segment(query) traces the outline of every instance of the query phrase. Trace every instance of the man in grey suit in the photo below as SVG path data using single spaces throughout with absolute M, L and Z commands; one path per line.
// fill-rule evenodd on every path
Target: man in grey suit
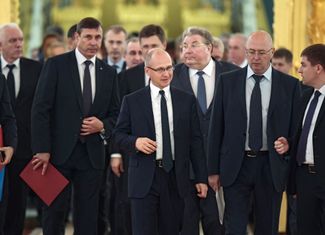
M 212 113 L 208 147 L 208 158 L 209 184 L 216 191 L 221 184 L 223 186 L 226 206 L 225 211 L 225 222 L 226 234 L 245 235 L 248 221 L 250 195 L 254 196 L 255 224 L 255 235 L 273 235 L 278 234 L 278 224 L 282 193 L 286 185 L 288 169 L 288 156 L 284 149 L 274 149 L 275 141 L 283 141 L 283 137 L 290 138 L 293 134 L 293 129 L 297 115 L 297 110 L 300 94 L 300 87 L 297 79 L 273 69 L 270 63 L 274 50 L 271 36 L 266 31 L 256 31 L 249 36 L 246 46 L 246 51 L 248 66 L 239 70 L 221 75 L 218 86 Z

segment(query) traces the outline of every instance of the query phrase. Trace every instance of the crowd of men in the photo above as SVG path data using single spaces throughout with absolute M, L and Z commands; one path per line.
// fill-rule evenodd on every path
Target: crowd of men
M 36 51 L 34 56 L 38 61 L 23 57 L 24 36 L 18 25 L 12 23 L 0 26 L 0 65 L 0 123 L 3 131 L 4 147 L 0 147 L 3 188 L 0 198 L 0 235 L 21 235 L 23 231 L 27 198 L 30 190 L 18 175 L 31 160 L 34 170 L 39 169 L 45 176 L 50 162 L 70 181 L 49 207 L 42 203 L 41 223 L 44 235 L 64 234 L 67 217 L 72 210 L 74 234 L 84 235 L 200 235 L 200 225 L 204 235 L 243 235 L 247 233 L 247 225 L 253 222 L 255 235 L 278 234 L 279 217 L 283 190 L 288 191 L 288 234 L 324 234 L 325 176 L 325 158 L 322 142 L 325 138 L 324 98 L 325 94 L 325 44 L 316 44 L 306 47 L 301 54 L 301 65 L 298 71 L 302 77 L 302 82 L 288 74 L 292 69 L 292 53 L 283 47 L 275 51 L 270 34 L 264 31 L 256 31 L 247 36 L 237 33 L 232 35 L 225 44 L 204 28 L 190 27 L 183 32 L 173 53 L 169 52 L 166 34 L 161 26 L 153 24 L 146 25 L 136 34 L 129 35 L 121 25 L 114 25 L 104 31 L 99 20 L 88 16 L 70 28 L 65 43 L 61 34 L 50 32 L 45 36 L 40 50 Z M 225 203 L 224 219 L 220 220 L 216 194 L 223 187 Z

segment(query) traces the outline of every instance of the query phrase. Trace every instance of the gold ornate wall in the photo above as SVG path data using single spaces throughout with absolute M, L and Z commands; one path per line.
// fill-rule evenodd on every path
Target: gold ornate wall
M 12 22 L 19 23 L 19 0 L 1 0 L 0 15 L 0 24 L 2 24 Z
M 314 43 L 325 43 L 325 0 L 274 0 L 274 23 L 273 27 L 274 31 L 274 39 L 275 47 L 285 47 L 289 49 L 293 52 L 294 60 L 294 67 L 292 73 L 298 77 L 296 70 L 300 64 L 300 52 L 307 46 Z

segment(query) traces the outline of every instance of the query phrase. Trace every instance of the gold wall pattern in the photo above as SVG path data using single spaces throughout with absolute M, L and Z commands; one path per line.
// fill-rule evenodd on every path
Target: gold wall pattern
M 323 0 L 315 0 L 311 2 L 311 9 L 310 14 L 308 17 L 307 31 L 308 33 L 308 40 L 310 44 L 321 43 L 325 43 L 325 1 Z
M 19 23 L 19 0 L 1 0 L 0 17 L 0 24 L 2 24 L 12 22 Z

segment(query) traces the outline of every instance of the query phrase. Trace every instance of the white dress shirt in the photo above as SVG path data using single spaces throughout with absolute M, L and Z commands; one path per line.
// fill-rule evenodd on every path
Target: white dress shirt
M 95 71 L 95 66 L 96 56 L 95 56 L 90 59 L 88 59 L 81 54 L 78 49 L 77 47 L 75 50 L 75 52 L 78 66 L 80 82 L 81 86 L 81 90 L 83 93 L 83 83 L 85 66 L 84 62 L 87 60 L 89 60 L 93 63 L 89 65 L 90 74 L 91 78 L 92 99 L 93 102 L 94 100 L 96 90 L 96 86 Z
M 13 70 L 12 71 L 14 76 L 15 88 L 15 97 L 17 97 L 19 92 L 20 86 L 20 58 L 19 58 L 12 63 L 13 64 L 15 64 L 15 66 Z M 9 63 L 4 59 L 2 55 L 1 56 L 1 60 L 2 72 L 6 78 L 9 72 L 9 68 L 7 66 Z M 28 74 L 27 75 L 28 77 Z
M 261 149 L 262 151 L 266 151 L 268 150 L 267 141 L 267 118 L 270 100 L 271 95 L 272 75 L 272 66 L 270 65 L 269 67 L 263 75 L 264 77 L 260 82 L 261 95 L 262 111 L 262 120 L 263 144 Z M 251 95 L 255 85 L 255 81 L 253 77 L 251 76 L 255 74 L 249 65 L 248 65 L 247 69 L 246 86 L 246 102 L 247 120 L 247 124 L 245 149 L 250 150 L 249 145 L 248 147 L 249 133 L 250 107 Z
M 162 159 L 163 155 L 163 139 L 162 132 L 161 111 L 161 96 L 159 92 L 161 89 L 150 83 L 150 89 L 151 97 L 154 122 L 156 139 L 157 146 L 156 153 L 156 159 Z M 170 86 L 168 86 L 163 89 L 165 93 L 166 103 L 167 104 L 168 116 L 170 134 L 171 146 L 172 154 L 172 158 L 175 159 L 174 156 L 174 136 L 173 117 L 173 113 L 172 100 L 170 90 Z
M 323 102 L 325 93 L 325 85 L 323 85 L 319 90 L 319 91 L 321 94 L 318 99 L 317 105 L 313 116 L 310 128 L 307 139 L 306 152 L 306 156 L 305 154 L 306 159 L 305 163 L 308 164 L 314 164 L 314 160 L 313 141 L 313 134 L 315 126 L 318 116 L 319 112 Z M 303 126 L 306 117 L 307 111 L 309 108 L 311 102 L 314 97 L 314 93 L 310 98 L 309 102 L 305 110 L 304 119 L 302 125 Z
M 215 82 L 215 74 L 216 70 L 214 61 L 211 58 L 209 62 L 207 65 L 202 71 L 204 72 L 203 77 L 205 84 L 206 93 L 207 109 L 208 109 L 213 99 L 214 94 Z M 197 73 L 199 70 L 189 68 L 189 75 L 192 88 L 195 95 L 197 97 L 198 80 L 199 76 Z

